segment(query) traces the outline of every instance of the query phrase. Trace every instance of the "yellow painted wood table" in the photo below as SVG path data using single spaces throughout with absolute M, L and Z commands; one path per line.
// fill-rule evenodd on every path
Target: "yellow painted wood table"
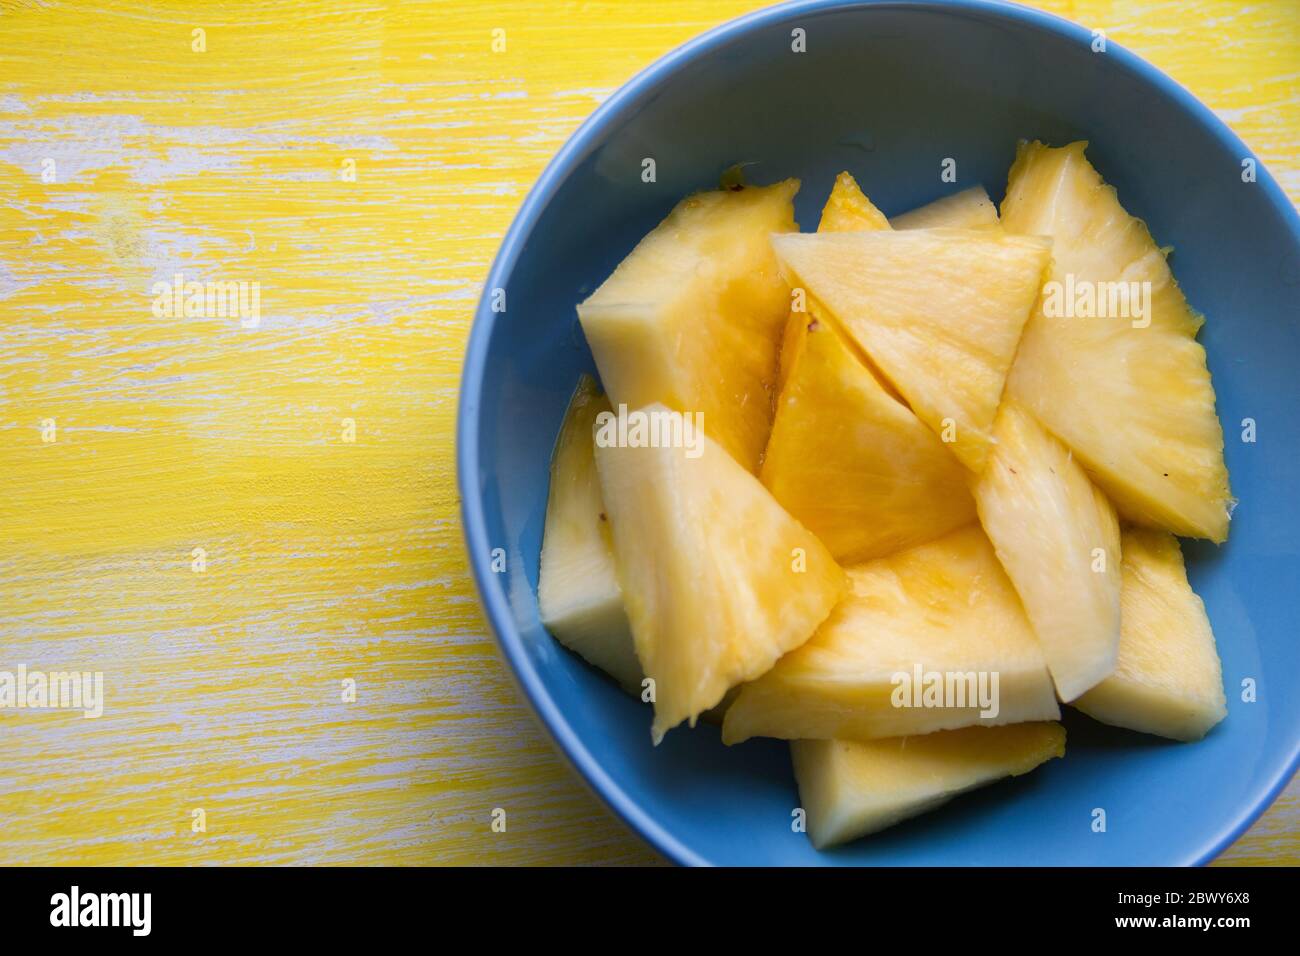
M 0 711 L 0 863 L 493 863 L 651 862 L 657 857 L 602 809 L 554 753 L 513 689 L 476 605 L 462 551 L 453 476 L 454 401 L 469 317 L 497 243 L 546 160 L 605 95 L 661 53 L 755 4 L 677 0 L 622 2 L 224 2 L 1 0 L 0 34 L 0 666 L 103 671 L 105 708 L 98 720 L 70 711 Z M 1105 32 L 1173 75 L 1224 116 L 1297 197 L 1300 193 L 1300 26 L 1292 0 L 1262 0 L 1243 10 L 1230 0 L 1052 1 L 1044 7 Z M 1223 859 L 1234 862 L 1300 862 L 1295 787 Z M 210 309 L 173 308 L 179 281 L 221 281 Z M 491 832 L 491 808 L 509 807 L 507 832 Z M 505 30 L 505 50 L 493 52 L 493 30 Z

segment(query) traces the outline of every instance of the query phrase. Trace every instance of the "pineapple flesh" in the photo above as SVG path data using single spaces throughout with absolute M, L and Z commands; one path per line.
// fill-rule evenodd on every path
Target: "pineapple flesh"
M 901 402 L 887 391 L 832 322 L 803 315 L 793 361 L 781 394 L 760 477 L 778 501 L 826 544 L 841 561 L 862 561 L 935 538 L 974 520 L 975 510 L 963 467 L 946 445 Z
M 1027 325 L 1007 390 L 1071 448 L 1126 520 L 1220 543 L 1228 534 L 1230 493 L 1223 453 L 1223 438 L 1204 349 L 1195 338 L 1203 319 L 1191 309 L 1170 273 L 1165 251 L 1157 247 L 1144 222 L 1129 215 L 1084 156 L 1085 142 L 1054 149 L 1037 142 L 1020 145 L 1002 208 L 1002 224 L 1008 232 L 1052 237 L 1054 262 L 1042 302 Z
M 756 736 L 796 739 L 866 740 L 920 734 L 975 725 L 992 725 L 1058 719 L 1059 711 L 1045 659 L 1017 597 L 982 530 L 975 523 L 932 542 L 848 569 L 852 590 L 807 644 L 782 658 L 768 673 L 743 687 L 723 720 L 723 743 L 734 744 Z M 942 680 L 954 679 L 953 694 L 929 699 L 919 694 L 935 674 Z M 981 686 L 990 693 L 991 707 L 975 701 Z
M 894 229 L 903 230 L 947 227 L 956 228 L 985 228 L 999 225 L 997 209 L 983 186 L 974 186 L 938 200 L 893 218 L 890 222 Z
M 1131 527 L 1123 533 L 1122 625 L 1117 667 L 1112 675 L 1073 703 L 1076 708 L 1104 723 L 1183 741 L 1199 740 L 1226 715 L 1226 702 L 1214 636 L 1202 602 L 1188 584 L 1179 540 L 1166 532 Z
M 962 466 L 938 437 L 881 381 L 815 302 L 810 301 L 806 313 L 792 313 L 782 354 L 782 387 L 760 477 L 779 502 L 825 543 L 839 561 L 862 561 L 938 537 L 971 521 L 975 513 Z M 819 231 L 886 229 L 890 227 L 847 172 L 839 175 L 822 216 Z
M 1120 533 L 1113 507 L 1063 445 L 1009 398 L 1001 405 L 995 427 L 996 446 L 984 471 L 973 483 L 980 519 L 1021 599 L 1041 644 L 1060 699 L 1069 702 L 1104 679 L 1114 670 L 1120 637 Z
M 613 677 L 628 691 L 638 692 L 642 676 L 615 569 L 609 529 L 595 464 L 593 434 L 597 416 L 611 407 L 591 377 L 583 375 L 569 404 L 552 459 L 549 491 L 540 564 L 539 599 L 541 621 L 560 643 Z
M 652 684 L 655 711 L 652 736 L 656 744 L 670 728 L 719 704 L 729 688 L 767 672 L 781 656 L 803 644 L 823 622 L 846 588 L 846 576 L 822 543 L 785 512 L 765 488 L 706 434 L 695 456 L 686 448 L 603 444 L 598 431 L 595 455 L 612 535 L 616 569 L 632 630 L 637 656 Z M 661 415 L 671 414 L 665 406 L 654 405 L 640 411 Z
M 792 286 L 802 287 L 849 333 L 879 370 L 905 398 L 916 415 L 945 441 L 966 467 L 977 474 L 982 469 L 991 444 L 995 414 L 1025 321 L 1038 295 L 1042 275 L 1050 259 L 1050 241 L 1038 237 L 1005 235 L 1000 229 L 937 229 L 777 235 L 771 241 Z
M 658 401 L 686 413 L 703 412 L 707 432 L 747 469 L 755 473 L 769 433 L 783 327 L 790 305 L 790 291 L 780 274 L 769 243 L 770 234 L 795 230 L 792 200 L 800 185 L 795 179 L 773 185 L 698 193 L 686 198 L 629 255 L 577 311 L 611 403 L 636 408 Z
M 1143 222 L 1128 215 L 1075 144 L 1059 149 L 1020 143 L 1001 212 L 978 185 L 888 220 L 845 171 L 836 178 L 815 234 L 799 234 L 792 207 L 798 180 L 750 188 L 737 177 L 724 189 L 687 196 L 577 309 L 609 398 L 585 375 L 573 395 L 553 455 L 538 590 L 541 620 L 562 644 L 653 705 L 652 741 L 684 722 L 719 721 L 727 745 L 762 736 L 788 740 L 812 843 L 823 849 L 878 831 L 1001 778 L 1023 774 L 1065 752 L 1058 699 L 1105 723 L 1180 740 L 1199 740 L 1227 714 L 1220 663 L 1205 608 L 1189 586 L 1176 533 L 1225 541 L 1232 501 L 1199 324 Z M 606 428 L 615 410 L 650 420 L 640 435 Z M 1116 301 L 1140 311 L 1090 317 Z M 1069 297 L 1090 287 L 1092 312 Z
M 794 770 L 811 840 L 819 850 L 856 839 L 938 807 L 957 795 L 1011 776 L 1023 775 L 1050 759 L 1064 756 L 1065 732 L 1059 723 L 1037 722 L 995 727 L 971 727 L 925 735 L 867 742 L 828 740 L 794 741 L 791 745 Z
M 818 232 L 845 232 L 890 229 L 890 222 L 867 198 L 852 175 L 843 171 L 837 178 L 822 212 Z
M 820 217 L 818 232 L 844 232 L 889 229 L 889 221 L 870 201 L 862 191 L 850 173 L 843 172 L 837 177 Z M 826 321 L 827 317 L 814 300 L 805 302 L 806 308 L 801 311 L 792 307 L 784 329 L 779 364 L 778 393 L 783 390 L 803 340 L 803 334 L 812 320 Z M 887 386 L 893 395 L 892 387 Z

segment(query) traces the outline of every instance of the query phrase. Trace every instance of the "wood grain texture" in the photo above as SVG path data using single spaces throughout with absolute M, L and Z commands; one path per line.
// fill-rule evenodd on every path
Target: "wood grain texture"
M 498 241 L 545 162 L 605 95 L 671 47 L 756 4 L 689 0 L 573 3 L 233 2 L 0 2 L 0 668 L 103 670 L 108 703 L 97 721 L 66 711 L 0 711 L 0 863 L 648 863 L 658 859 L 593 799 L 551 748 L 513 689 L 476 606 L 457 528 L 453 443 L 455 395 L 469 317 Z M 1173 75 L 1228 120 L 1296 198 L 1300 193 L 1300 21 L 1290 0 L 1267 0 L 1242 11 L 1230 0 L 1061 1 L 1041 6 L 1105 32 Z M 179 272 L 193 279 L 260 283 L 261 325 L 248 330 L 231 317 L 155 318 L 150 286 Z M 1224 861 L 1300 863 L 1300 790 L 1295 785 Z M 494 807 L 507 810 L 506 833 L 491 831 Z M 506 51 L 492 52 L 492 30 L 506 30 Z M 202 808 L 207 832 L 192 832 L 192 811 Z M 194 548 L 205 549 L 206 571 L 192 571 Z M 343 702 L 343 680 L 356 681 L 356 702 Z M 54 419 L 56 441 L 42 441 L 44 420 Z

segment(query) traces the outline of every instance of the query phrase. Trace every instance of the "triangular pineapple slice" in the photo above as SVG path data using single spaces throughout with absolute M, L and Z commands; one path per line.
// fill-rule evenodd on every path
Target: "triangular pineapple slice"
M 1028 324 L 1007 389 L 1074 450 L 1125 519 L 1187 535 L 1223 542 L 1228 532 L 1230 491 L 1223 456 L 1223 437 L 1203 347 L 1194 340 L 1203 319 L 1191 310 L 1145 224 L 1124 211 L 1115 194 L 1084 157 L 1085 142 L 1054 149 L 1039 143 L 1022 144 L 1010 173 L 1001 219 L 1007 232 L 1052 236 L 1054 263 L 1042 303 Z M 1147 309 L 1141 309 L 1143 283 L 1150 283 Z M 1090 309 L 1084 296 L 1090 292 L 1094 301 Z M 1127 310 L 1121 294 L 1130 294 Z
M 863 742 L 824 740 L 793 741 L 791 747 L 795 774 L 811 840 L 818 850 L 853 840 L 941 806 L 955 796 L 1009 776 L 1023 775 L 1050 759 L 1064 755 L 1065 731 L 1058 723 L 1040 722 L 996 727 L 972 727 L 918 736 Z
M 550 485 L 540 563 L 539 600 L 542 623 L 561 643 L 613 677 L 629 691 L 639 692 L 642 675 L 615 570 L 608 524 L 595 465 L 593 434 L 597 416 L 611 407 L 590 376 L 583 375 L 566 412 L 551 463 Z
M 780 275 L 768 241 L 771 233 L 794 230 L 793 198 L 800 184 L 795 179 L 773 185 L 699 193 L 686 198 L 646 237 L 577 311 L 611 402 L 636 408 L 656 401 L 688 413 L 703 412 L 706 431 L 748 469 L 755 472 L 770 429 L 783 324 L 790 307 L 790 290 Z
M 610 530 L 594 458 L 594 432 L 597 415 L 612 409 L 592 377 L 582 375 L 565 416 L 552 460 L 551 480 L 540 565 L 539 599 L 542 622 L 559 642 L 614 678 L 629 694 L 641 695 L 643 675 L 617 579 Z M 700 715 L 703 720 L 719 725 L 738 688 L 732 688 L 718 706 Z
M 1068 450 L 1011 399 L 1003 401 L 995 426 L 996 446 L 983 473 L 972 484 L 981 521 L 1022 601 L 1044 651 L 1060 700 L 1072 700 L 1107 676 L 1114 669 L 1120 634 L 1120 535 L 1114 509 L 1071 456 Z
M 848 569 L 852 590 L 810 640 L 757 680 L 744 686 L 724 718 L 723 743 L 735 744 L 754 736 L 800 739 L 866 740 L 926 733 L 980 724 L 991 725 L 1057 719 L 1059 711 L 1044 657 L 1013 589 L 982 530 L 976 523 L 935 541 Z M 945 696 L 930 697 L 937 674 Z
M 843 171 L 837 178 L 822 212 L 818 228 L 819 232 L 857 231 L 890 228 L 887 218 L 875 207 L 861 190 L 851 174 Z M 779 390 L 783 390 L 795 357 L 802 346 L 804 331 L 814 318 L 824 319 L 816 302 L 808 301 L 803 311 L 791 311 L 783 334 L 778 382 Z
M 821 214 L 818 232 L 845 232 L 890 229 L 889 220 L 869 200 L 860 188 L 852 175 L 846 171 L 839 174 Z
M 1122 626 L 1117 668 L 1112 675 L 1073 703 L 1076 708 L 1105 723 L 1179 740 L 1199 740 L 1227 714 L 1220 662 L 1204 606 L 1187 581 L 1181 549 L 1176 538 L 1165 532 L 1131 527 L 1123 532 Z
M 862 561 L 935 538 L 972 521 L 975 515 L 974 504 L 966 483 L 966 472 L 951 451 L 908 407 L 888 393 L 832 323 L 805 315 L 790 371 L 780 399 L 760 478 L 779 502 L 825 543 L 838 560 Z
M 817 300 L 863 348 L 871 360 L 904 396 L 917 416 L 952 446 L 954 453 L 970 470 L 979 473 L 987 456 L 996 410 L 1025 320 L 1038 294 L 1043 271 L 1049 259 L 1050 241 L 1041 238 L 1005 235 L 999 230 L 926 229 L 922 230 L 774 236 L 771 242 L 792 284 Z
M 836 559 L 862 561 L 937 537 L 974 519 L 974 504 L 966 485 L 965 472 L 949 449 L 880 380 L 814 301 L 807 302 L 807 312 L 792 314 L 782 352 L 782 389 L 760 477 L 780 503 L 828 546 Z M 889 229 L 888 223 L 847 173 L 840 174 L 822 215 L 819 231 Z
M 604 444 L 598 429 L 596 460 L 613 537 L 615 560 L 639 659 L 647 677 L 654 681 L 655 715 L 652 733 L 656 743 L 672 727 L 717 705 L 730 687 L 764 674 L 782 655 L 806 642 L 846 589 L 846 577 L 822 543 L 785 512 L 765 488 L 707 436 L 697 454 L 677 447 L 630 447 Z M 650 415 L 670 415 L 666 407 L 655 405 L 639 410 Z
M 978 228 L 996 226 L 999 222 L 997 208 L 981 184 L 939 199 L 891 219 L 890 223 L 894 229 L 903 230 L 946 227 L 951 228 Z

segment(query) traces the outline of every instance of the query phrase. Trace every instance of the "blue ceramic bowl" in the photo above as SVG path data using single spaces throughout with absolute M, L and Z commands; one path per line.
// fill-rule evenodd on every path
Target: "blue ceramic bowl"
M 963 2 L 793 3 L 749 15 L 700 37 L 635 77 L 597 110 L 560 151 L 529 195 L 500 248 L 474 322 L 464 369 L 458 427 L 459 478 L 468 553 L 488 617 L 524 692 L 566 755 L 603 799 L 657 849 L 678 862 L 698 864 L 1190 864 L 1208 861 L 1243 831 L 1288 781 L 1300 755 L 1300 644 L 1296 502 L 1300 499 L 1300 223 L 1290 202 L 1262 166 L 1253 184 L 1241 181 L 1248 148 L 1182 87 L 1113 43 L 1095 53 L 1089 29 L 1002 2 Z M 711 726 L 675 731 L 652 749 L 647 709 L 556 643 L 539 623 L 536 589 L 551 449 L 577 375 L 594 369 L 574 308 L 686 192 L 715 185 L 723 168 L 743 161 L 751 183 L 802 177 L 797 219 L 809 228 L 838 171 L 849 169 L 886 214 L 893 215 L 964 186 L 982 183 L 998 201 L 1019 138 L 1090 141 L 1089 157 L 1161 243 L 1175 246 L 1171 264 L 1192 305 L 1209 317 L 1202 332 L 1217 393 L 1237 507 L 1226 546 L 1186 542 L 1190 578 L 1208 609 L 1222 656 L 1229 715 L 1205 740 L 1188 746 L 1104 727 L 1069 711 L 1067 757 L 872 837 L 821 853 L 789 826 L 798 798 L 785 742 L 760 740 L 727 749 Z M 941 161 L 957 160 L 957 186 L 940 183 Z M 493 313 L 489 294 L 506 288 L 508 311 Z M 1092 832 L 1093 808 L 1107 811 L 1107 832 Z M 657 183 L 641 181 L 645 157 L 656 160 Z M 1258 441 L 1241 441 L 1244 418 L 1257 422 Z M 807 53 L 791 52 L 795 27 L 806 32 Z M 1245 679 L 1256 681 L 1257 701 L 1241 700 Z M 492 571 L 495 548 L 506 552 L 506 571 Z

